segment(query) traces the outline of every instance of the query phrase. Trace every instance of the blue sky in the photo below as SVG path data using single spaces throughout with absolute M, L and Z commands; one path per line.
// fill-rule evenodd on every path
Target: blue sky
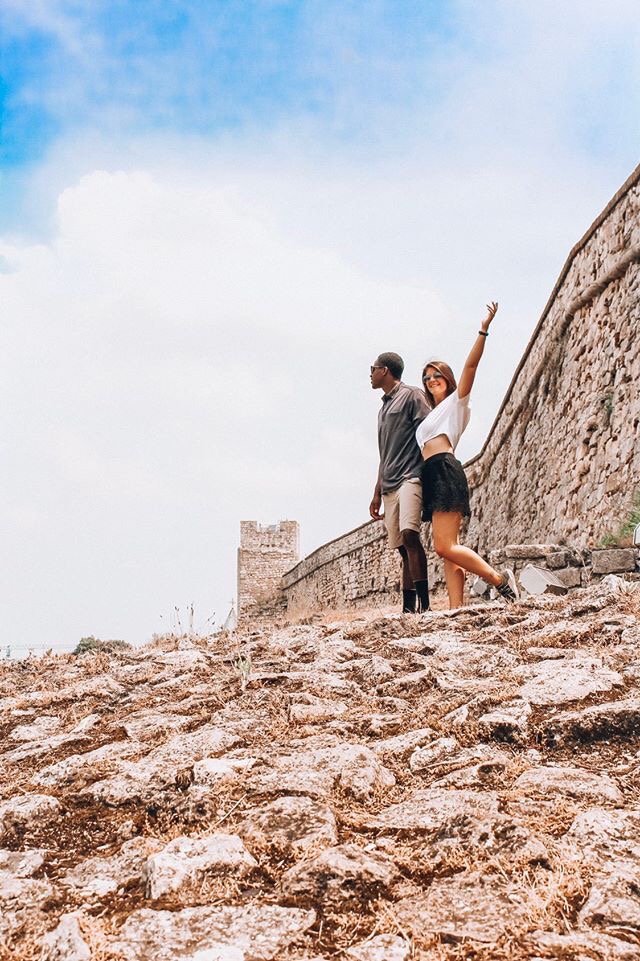
M 295 113 L 320 118 L 339 135 L 352 138 L 355 111 L 342 118 L 340 106 L 345 95 L 366 107 L 356 126 L 367 136 L 367 104 L 392 104 L 436 95 L 439 77 L 424 70 L 424 57 L 456 39 L 454 7 L 439 2 L 319 2 L 264 0 L 253 2 L 187 0 L 172 2 L 118 0 L 114 2 L 9 4 L 2 7 L 0 25 L 4 39 L 3 62 L 4 162 L 17 165 L 38 159 L 51 141 L 71 128 L 105 123 L 119 132 L 156 129 L 213 134 L 249 123 L 263 126 Z
M 239 520 L 299 519 L 304 553 L 366 520 L 376 466 L 375 419 L 379 398 L 369 390 L 368 365 L 382 349 L 405 355 L 409 383 L 425 358 L 437 354 L 459 368 L 487 299 L 501 304 L 474 394 L 472 420 L 458 451 L 463 460 L 478 451 L 568 252 L 637 163 L 640 134 L 640 28 L 636 0 L 438 0 L 204 2 L 200 0 L 4 0 L 0 7 L 1 152 L 0 157 L 0 434 L 11 469 L 0 478 L 0 525 L 5 561 L 0 644 L 70 647 L 86 634 L 140 641 L 166 626 L 169 610 L 195 603 L 197 618 L 224 617 L 234 590 Z

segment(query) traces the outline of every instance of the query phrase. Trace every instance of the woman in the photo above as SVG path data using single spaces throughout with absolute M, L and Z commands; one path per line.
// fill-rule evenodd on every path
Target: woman
M 444 570 L 451 609 L 463 604 L 465 570 L 478 575 L 489 584 L 508 602 L 516 601 L 519 595 L 513 571 L 507 570 L 500 574 L 472 550 L 459 544 L 458 537 L 463 516 L 470 516 L 468 483 L 462 465 L 454 456 L 454 450 L 470 418 L 469 397 L 478 364 L 483 353 L 489 327 L 498 309 L 498 304 L 493 302 L 487 306 L 488 312 L 465 364 L 458 387 L 449 365 L 439 361 L 429 361 L 423 370 L 422 379 L 430 412 L 417 429 L 416 438 L 423 455 L 422 476 L 424 507 L 423 520 L 431 520 L 433 545 L 436 552 L 444 561 Z

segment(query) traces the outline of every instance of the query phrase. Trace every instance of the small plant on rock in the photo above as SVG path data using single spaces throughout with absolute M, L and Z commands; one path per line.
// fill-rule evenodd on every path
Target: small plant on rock
M 631 540 L 635 528 L 640 522 L 640 488 L 634 495 L 627 518 L 619 527 L 616 532 L 609 532 L 602 537 L 598 545 L 600 548 L 631 546 Z
M 130 649 L 131 645 L 126 641 L 117 639 L 109 640 L 102 640 L 91 635 L 81 638 L 81 639 L 72 653 L 76 655 L 93 652 L 94 653 L 108 653 Z

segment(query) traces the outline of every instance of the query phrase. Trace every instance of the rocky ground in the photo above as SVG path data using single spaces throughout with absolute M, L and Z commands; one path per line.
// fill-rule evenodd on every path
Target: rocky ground
M 509 608 L 496 603 L 418 616 L 359 615 L 341 622 L 288 625 L 208 638 L 166 638 L 142 649 L 57 656 L 4 665 L 0 678 L 0 933 L 6 958 L 63 961 L 122 959 L 209 961 L 319 961 L 337 957 L 362 961 L 530 959 L 640 959 L 640 588 L 613 578 L 566 598 L 533 598 Z

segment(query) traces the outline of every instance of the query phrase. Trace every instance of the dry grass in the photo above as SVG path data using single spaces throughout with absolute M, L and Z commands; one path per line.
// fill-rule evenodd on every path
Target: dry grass
M 636 655 L 620 633 L 640 616 L 640 590 L 603 601 L 596 593 L 565 598 L 543 598 L 510 608 L 490 605 L 414 617 L 351 609 L 342 620 L 334 612 L 317 627 L 264 623 L 231 636 L 157 638 L 145 651 L 49 656 L 0 668 L 0 697 L 11 697 L 10 708 L 35 709 L 29 717 L 0 716 L 0 734 L 7 750 L 19 745 L 7 737 L 15 723 L 30 723 L 45 712 L 60 717 L 60 731 L 68 731 L 90 712 L 102 715 L 87 744 L 63 745 L 52 753 L 11 766 L 0 791 L 6 797 L 41 789 L 33 781 L 34 774 L 57 759 L 127 739 L 122 724 L 133 712 L 163 712 L 189 715 L 188 732 L 211 722 L 239 734 L 238 749 L 268 765 L 273 757 L 314 745 L 319 737 L 360 744 L 427 726 L 438 736 L 455 736 L 461 747 L 472 747 L 482 739 L 477 717 L 516 696 L 519 687 L 508 669 L 498 671 L 489 690 L 473 692 L 474 670 L 459 668 L 460 686 L 443 690 L 437 652 L 421 659 L 392 645 L 393 640 L 423 636 L 428 650 L 430 634 L 452 634 L 475 645 L 498 646 L 523 663 L 535 661 L 531 647 L 583 648 L 623 669 Z M 571 931 L 589 888 L 589 866 L 569 862 L 557 842 L 588 803 L 559 797 L 543 804 L 513 788 L 517 776 L 537 762 L 569 764 L 612 775 L 632 804 L 640 791 L 640 741 L 627 738 L 551 750 L 536 742 L 536 725 L 554 710 L 542 707 L 534 712 L 529 737 L 520 745 L 495 745 L 510 758 L 504 771 L 484 786 L 497 792 L 502 813 L 515 818 L 544 843 L 549 855 L 545 864 L 531 864 L 525 853 L 466 840 L 464 835 L 439 838 L 419 832 L 398 832 L 383 849 L 399 867 L 399 880 L 384 897 L 364 888 L 360 904 L 317 902 L 317 924 L 278 956 L 283 961 L 316 955 L 339 958 L 350 945 L 379 933 L 395 933 L 411 941 L 411 957 L 420 961 L 525 961 L 533 956 L 526 937 L 535 929 Z M 199 836 L 218 831 L 234 833 L 254 809 L 281 795 L 254 792 L 251 773 L 218 784 L 200 797 L 192 789 L 192 762 L 176 767 L 174 782 L 113 809 L 79 796 L 84 779 L 44 790 L 61 801 L 64 815 L 47 825 L 6 833 L 3 843 L 13 849 L 40 846 L 49 851 L 42 875 L 51 879 L 58 891 L 45 910 L 27 909 L 0 960 L 33 961 L 40 956 L 41 938 L 63 911 L 81 909 L 80 926 L 96 961 L 112 961 L 109 940 L 131 911 L 144 906 L 179 908 L 188 904 L 297 903 L 281 894 L 280 882 L 285 871 L 300 860 L 312 858 L 318 848 L 295 854 L 287 843 L 267 842 L 249 845 L 260 866 L 244 879 L 210 875 L 175 898 L 149 905 L 141 882 L 131 883 L 120 894 L 86 903 L 56 885 L 68 867 L 89 856 L 111 856 L 126 837 L 140 835 L 168 841 L 183 834 Z M 529 909 L 491 946 L 403 930 L 395 905 L 404 898 L 428 891 L 433 883 L 477 869 L 527 894 Z M 444 761 L 419 775 L 409 771 L 408 751 L 383 759 L 396 778 L 395 788 L 373 790 L 368 798 L 357 801 L 337 783 L 325 802 L 336 815 L 340 841 L 368 849 L 380 833 L 365 826 L 374 814 L 424 788 L 456 765 Z M 367 682 L 367 658 L 374 654 L 387 659 L 396 679 L 426 663 L 434 665 L 427 683 L 390 693 L 383 680 Z M 347 711 L 320 723 L 291 724 L 290 707 L 303 696 L 345 702 Z M 191 644 L 207 658 L 207 664 L 183 671 L 160 664 L 157 655 L 178 650 Z M 111 676 L 126 688 L 126 695 L 78 693 L 83 682 Z M 322 645 L 343 643 L 357 648 L 337 658 L 329 673 L 314 666 Z M 144 737 L 130 759 L 141 758 L 176 732 L 159 728 Z M 586 698 L 579 707 L 638 692 L 631 680 L 627 687 Z M 445 715 L 469 704 L 469 721 L 452 731 Z M 245 685 L 234 664 L 239 655 L 250 659 L 251 671 Z M 91 771 L 91 780 L 114 772 L 114 765 Z M 272 681 L 259 680 L 262 670 L 276 675 Z

